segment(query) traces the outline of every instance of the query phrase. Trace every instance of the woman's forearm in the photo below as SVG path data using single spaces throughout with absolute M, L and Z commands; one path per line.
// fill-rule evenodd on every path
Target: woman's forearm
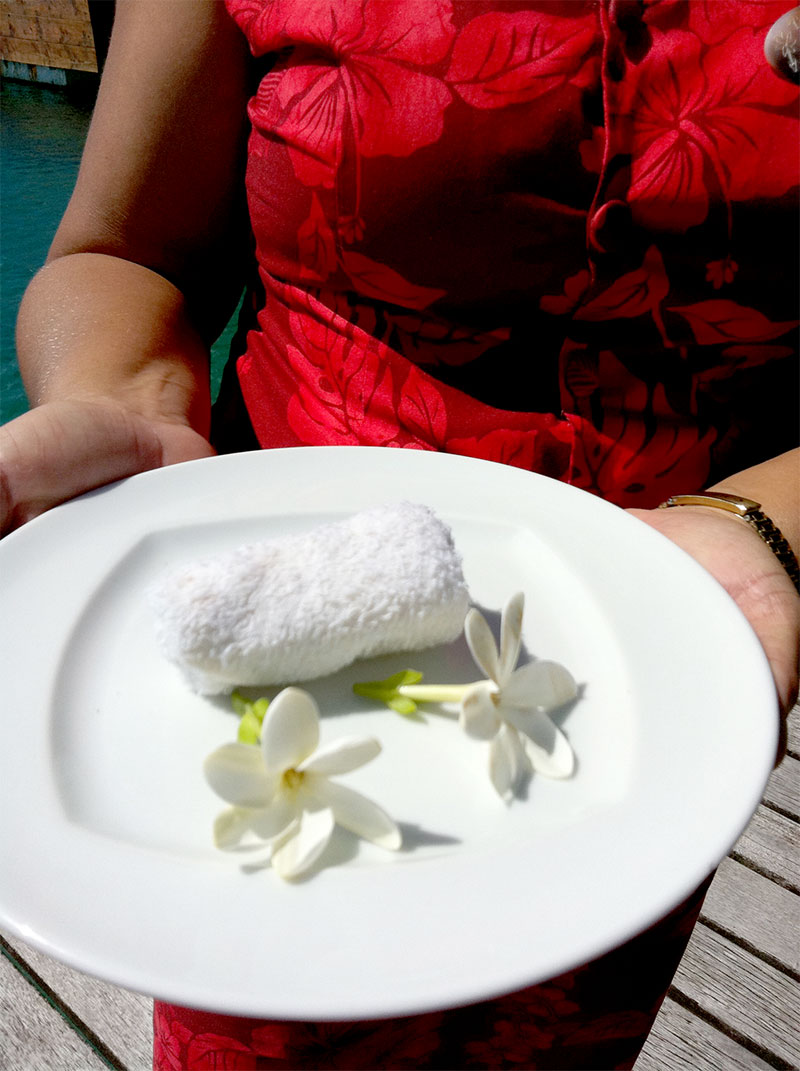
M 800 558 L 800 449 L 796 449 L 730 476 L 708 489 L 738 495 L 760 502 L 763 511 L 778 527 L 793 549 L 795 554 Z
M 190 320 L 183 294 L 163 277 L 134 262 L 98 253 L 77 253 L 51 260 L 31 282 L 22 304 L 17 327 L 18 358 L 24 383 L 33 406 L 56 399 L 113 399 L 148 418 L 185 423 L 207 436 L 210 410 L 207 347 Z
M 75 188 L 52 245 L 47 265 L 34 279 L 24 299 L 18 323 L 18 353 L 23 380 L 33 404 L 76 398 L 112 398 L 151 418 L 183 421 L 206 434 L 208 424 L 207 345 L 226 324 L 242 283 L 248 231 L 241 187 L 246 133 L 247 47 L 242 35 L 219 0 L 164 4 L 162 0 L 118 0 L 109 52 Z

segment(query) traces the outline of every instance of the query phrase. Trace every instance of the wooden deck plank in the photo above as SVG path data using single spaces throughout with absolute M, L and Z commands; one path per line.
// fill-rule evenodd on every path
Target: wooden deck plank
M 680 1003 L 694 1005 L 706 1017 L 716 1022 L 724 1032 L 767 1058 L 768 1053 L 773 1064 L 800 1067 L 800 1039 L 796 1025 L 800 1020 L 800 986 L 784 973 L 765 963 L 700 923 L 696 928 L 675 978 L 673 988 Z
M 800 972 L 800 941 L 791 937 L 800 933 L 800 896 L 792 893 L 754 871 L 730 859 L 725 859 L 721 865 L 706 898 L 700 918 L 778 967 L 787 971 Z
M 800 758 L 800 702 L 790 712 L 787 719 L 787 753 L 795 758 Z
M 118 1062 L 133 1071 L 140 1071 L 152 1065 L 152 1001 L 148 998 L 86 975 L 53 959 L 7 934 L 2 935 L 25 966 L 51 990 L 109 1051 Z
M 0 1067 L 13 1071 L 108 1071 L 109 1066 L 80 1036 L 5 955 L 0 955 L 0 1057 Z
M 667 998 L 663 1004 L 650 1035 L 634 1067 L 634 1071 L 720 1071 L 769 1071 L 772 1066 L 696 1015 Z
M 798 824 L 791 819 L 762 805 L 757 811 L 732 853 L 733 858 L 753 867 L 793 892 L 800 892 L 800 854 L 798 850 Z
M 764 798 L 765 803 L 777 809 L 786 815 L 796 820 L 800 820 L 800 760 L 787 756 L 773 773 L 768 783 Z

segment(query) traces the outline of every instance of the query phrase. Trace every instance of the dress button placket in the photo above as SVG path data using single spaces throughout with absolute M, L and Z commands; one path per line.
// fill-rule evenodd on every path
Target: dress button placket
M 613 165 L 619 133 L 613 101 L 616 86 L 624 76 L 626 67 L 625 37 L 634 23 L 641 24 L 641 5 L 637 2 L 614 0 L 603 0 L 600 6 L 600 16 L 604 40 L 602 69 L 602 79 L 606 141 L 596 194 L 587 222 L 587 245 L 589 254 L 593 261 L 602 256 L 622 252 L 631 238 L 631 213 L 624 195 L 627 189 L 626 170 Z

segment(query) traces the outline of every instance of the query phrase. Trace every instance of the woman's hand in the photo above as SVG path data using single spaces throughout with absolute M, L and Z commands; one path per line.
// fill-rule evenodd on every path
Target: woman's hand
M 0 536 L 69 498 L 129 475 L 173 463 L 212 455 L 214 451 L 206 439 L 183 422 L 151 419 L 111 399 L 70 399 L 46 402 L 0 428 Z
M 786 714 L 796 700 L 798 691 L 798 655 L 800 651 L 800 598 L 787 574 L 773 553 L 749 525 L 733 515 L 705 507 L 683 506 L 678 508 L 646 510 L 632 509 L 627 511 L 662 532 L 704 566 L 731 595 L 750 623 L 764 648 L 771 666 L 782 711 Z

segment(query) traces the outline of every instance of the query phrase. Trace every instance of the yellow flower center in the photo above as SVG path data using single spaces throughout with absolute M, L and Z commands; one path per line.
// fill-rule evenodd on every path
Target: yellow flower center
M 282 780 L 285 788 L 292 791 L 298 790 L 304 778 L 304 773 L 292 768 L 285 770 L 282 776 Z

